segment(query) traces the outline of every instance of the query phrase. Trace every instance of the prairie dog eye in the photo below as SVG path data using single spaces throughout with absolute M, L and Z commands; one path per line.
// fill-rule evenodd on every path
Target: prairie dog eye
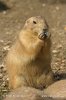
M 36 21 L 33 21 L 34 24 L 37 24 Z

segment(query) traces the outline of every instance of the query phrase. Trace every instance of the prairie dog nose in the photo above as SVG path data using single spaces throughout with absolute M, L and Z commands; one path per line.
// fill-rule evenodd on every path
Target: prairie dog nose
M 39 35 L 39 37 L 38 35 L 39 39 L 43 40 L 49 37 L 50 36 L 50 32 L 49 34 L 48 29 L 43 29 L 43 30 Z
M 48 30 L 49 29 L 43 29 L 43 32 L 44 38 L 47 38 L 49 33 Z

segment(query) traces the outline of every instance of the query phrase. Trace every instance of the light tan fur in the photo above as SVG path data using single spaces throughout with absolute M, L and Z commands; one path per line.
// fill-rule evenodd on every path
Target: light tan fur
M 47 38 L 42 38 L 41 36 L 41 32 L 42 34 L 43 30 L 47 29 L 48 31 L 48 27 L 45 21 L 46 20 L 44 20 L 39 16 L 36 17 L 32 17 L 27 20 L 23 28 L 20 33 L 19 33 L 15 43 L 14 44 L 11 48 L 7 55 L 6 60 L 7 71 L 9 76 L 9 83 L 10 87 L 14 89 L 19 87 L 22 86 L 28 86 L 36 88 L 43 89 L 45 87 L 46 87 L 52 83 L 53 83 L 54 79 L 53 80 L 53 75 L 50 64 L 51 64 L 51 49 L 50 51 L 51 43 L 50 36 L 49 32 Z

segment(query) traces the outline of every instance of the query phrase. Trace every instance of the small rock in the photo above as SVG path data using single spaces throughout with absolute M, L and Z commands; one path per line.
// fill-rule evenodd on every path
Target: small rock
M 51 52 L 55 54 L 59 52 L 57 50 L 53 50 L 53 51 Z
M 3 63 L 0 65 L 0 69 L 3 69 L 4 68 L 4 64 Z
M 41 5 L 44 7 L 47 5 L 44 3 Z
M 5 82 L 3 82 L 1 86 L 4 87 L 5 87 Z
M 4 66 L 3 70 L 4 74 L 6 72 L 6 68 Z
M 55 65 L 57 66 L 58 64 L 56 61 Z
M 62 45 L 60 43 L 58 46 L 57 44 L 57 49 L 61 49 L 62 47 Z
M 3 44 L 6 45 L 4 46 L 9 45 L 13 42 L 10 41 L 8 41 Z
M 61 65 L 62 70 L 65 65 L 63 62 Z
M 4 11 L 3 10 L 3 14 L 6 14 L 8 12 Z
M 62 63 L 65 63 L 66 61 L 66 60 L 62 60 Z
M 9 80 L 8 76 L 6 80 L 9 81 Z
M 57 6 L 56 9 L 57 10 L 61 9 Z
M 10 50 L 8 45 L 3 48 L 5 50 Z
M 5 40 L 0 40 L 1 43 L 5 42 L 3 41 Z
M 9 90 L 5 89 L 3 90 L 1 91 L 3 92 L 7 92 Z
M 6 32 L 7 35 L 11 35 L 12 33 L 13 32 L 8 32 L 10 31 Z

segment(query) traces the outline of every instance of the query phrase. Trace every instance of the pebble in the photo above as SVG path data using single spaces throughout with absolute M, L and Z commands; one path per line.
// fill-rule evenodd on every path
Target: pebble
M 66 65 L 63 63 L 61 65 L 63 70 L 63 67 Z
M 66 61 L 66 60 L 62 60 L 62 63 L 65 63 Z
M 6 46 L 2 48 L 5 50 L 10 50 L 9 47 L 10 46 Z
M 60 43 L 58 46 L 57 44 L 57 49 L 61 49 L 62 47 L 62 45 Z
M 4 87 L 6 86 L 5 82 L 3 82 L 1 86 Z
M 55 65 L 58 65 L 58 63 L 55 63 Z
M 4 16 L 7 12 L 5 11 L 3 11 Z
M 0 69 L 4 68 L 4 64 L 3 63 L 0 65 Z
M 4 40 L 0 40 L 1 43 L 4 43 Z
M 59 52 L 60 51 L 54 50 L 51 52 L 55 54 Z
M 9 91 L 5 89 L 3 90 L 2 91 L 2 92 L 6 92 Z
M 6 72 L 6 68 L 4 66 L 3 70 L 4 74 Z
M 60 9 L 57 5 L 56 8 L 56 10 L 59 10 Z
M 11 35 L 13 33 L 11 32 L 6 32 L 7 35 Z
M 41 5 L 44 7 L 47 5 L 44 3 Z
M 4 45 L 7 46 L 5 45 L 9 45 L 13 42 L 9 41 L 7 42 L 5 42 Z
M 9 81 L 9 78 L 7 76 L 7 81 Z

